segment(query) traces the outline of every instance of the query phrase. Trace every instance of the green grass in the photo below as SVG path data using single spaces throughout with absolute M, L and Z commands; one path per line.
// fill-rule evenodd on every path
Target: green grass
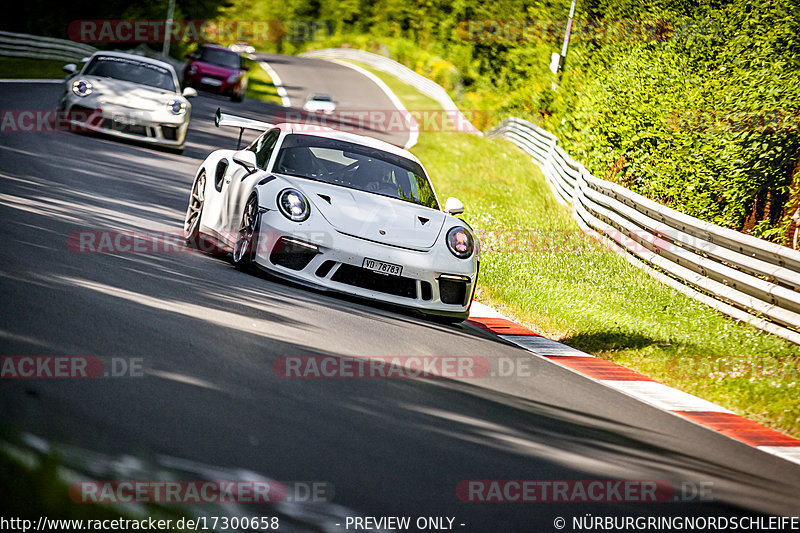
M 44 454 L 12 446 L 0 439 L 0 484 L 3 490 L 3 497 L 0 501 L 0 515 L 8 518 L 12 517 L 31 520 L 35 526 L 40 516 L 56 519 L 71 520 L 112 520 L 116 519 L 139 520 L 150 516 L 155 520 L 171 520 L 174 525 L 183 516 L 182 509 L 147 503 L 142 505 L 81 503 L 72 500 L 69 493 L 70 486 L 65 477 L 78 475 L 87 480 L 93 480 L 91 476 L 79 474 L 64 466 L 55 452 Z M 178 531 L 176 527 L 170 531 Z
M 64 61 L 37 59 L 0 57 L 0 78 L 5 79 L 13 78 L 22 79 L 63 79 L 65 75 L 61 68 L 69 62 Z
M 428 169 L 440 198 L 456 195 L 468 208 L 464 218 L 476 229 L 483 243 L 478 298 L 544 335 L 638 371 L 661 382 L 719 404 L 741 415 L 800 438 L 800 347 L 729 318 L 661 284 L 581 232 L 567 208 L 556 202 L 538 167 L 527 155 L 506 140 L 480 138 L 466 133 L 422 132 L 413 151 Z M 432 109 L 415 89 L 386 74 L 375 72 L 398 96 L 408 109 Z
M 255 61 L 247 61 L 250 68 L 248 75 L 248 84 L 246 92 L 246 97 L 280 105 L 281 105 L 281 99 L 271 79 L 265 70 Z

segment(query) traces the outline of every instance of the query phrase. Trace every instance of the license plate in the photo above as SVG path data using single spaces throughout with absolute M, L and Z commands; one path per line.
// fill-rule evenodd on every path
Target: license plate
M 203 77 L 199 80 L 204 84 L 214 86 L 220 86 L 222 83 L 222 81 L 218 79 L 205 77 Z
M 138 125 L 139 123 L 137 119 L 133 117 L 130 117 L 122 115 L 115 115 L 112 119 L 115 126 L 119 126 Z
M 363 268 L 383 274 L 395 276 L 400 276 L 402 272 L 402 266 L 384 262 L 368 258 L 365 258 L 363 262 Z

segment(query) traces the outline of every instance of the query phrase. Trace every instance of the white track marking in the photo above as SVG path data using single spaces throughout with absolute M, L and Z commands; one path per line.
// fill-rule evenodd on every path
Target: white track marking
M 610 387 L 635 397 L 647 403 L 668 411 L 698 411 L 709 412 L 732 413 L 731 411 L 708 401 L 657 382 L 649 381 L 631 381 L 597 380 Z
M 284 107 L 291 107 L 291 101 L 279 75 L 277 73 L 266 61 L 258 61 L 261 68 L 265 70 L 270 77 L 274 85 Z
M 503 339 L 511 342 L 527 350 L 543 356 L 561 356 L 584 357 L 594 357 L 588 354 L 553 340 L 542 337 L 531 335 L 508 335 L 500 334 L 499 337 Z
M 763 451 L 780 457 L 788 461 L 800 464 L 800 446 L 757 446 L 758 449 Z
M 499 318 L 508 319 L 506 316 L 492 308 L 487 305 L 477 301 L 473 301 L 470 307 L 469 318 Z

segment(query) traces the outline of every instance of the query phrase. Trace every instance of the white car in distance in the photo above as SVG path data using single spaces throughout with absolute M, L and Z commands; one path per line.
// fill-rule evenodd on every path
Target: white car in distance
M 336 109 L 336 104 L 329 94 L 314 93 L 307 97 L 303 107 L 303 110 L 310 113 L 317 113 L 332 114 Z

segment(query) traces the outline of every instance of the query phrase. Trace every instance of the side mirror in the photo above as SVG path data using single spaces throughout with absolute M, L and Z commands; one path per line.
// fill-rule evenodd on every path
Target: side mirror
M 241 70 L 244 71 L 249 71 L 251 67 L 244 65 L 242 67 L 241 65 Z
M 190 53 L 185 55 L 185 57 L 188 59 L 193 60 L 197 58 L 197 55 L 194 53 Z
M 255 153 L 249 150 L 243 150 L 233 153 L 232 160 L 236 163 L 244 167 L 247 171 L 251 173 L 255 171 L 257 167 L 256 157 Z
M 70 63 L 63 66 L 62 69 L 65 73 L 69 74 L 73 74 L 77 71 L 77 67 L 74 63 Z
M 196 97 L 198 94 L 196 90 L 191 87 L 187 87 L 183 89 L 182 94 L 183 97 L 188 98 Z
M 445 203 L 444 210 L 447 214 L 455 215 L 464 214 L 465 208 L 462 202 L 456 198 L 452 197 L 448 197 Z

